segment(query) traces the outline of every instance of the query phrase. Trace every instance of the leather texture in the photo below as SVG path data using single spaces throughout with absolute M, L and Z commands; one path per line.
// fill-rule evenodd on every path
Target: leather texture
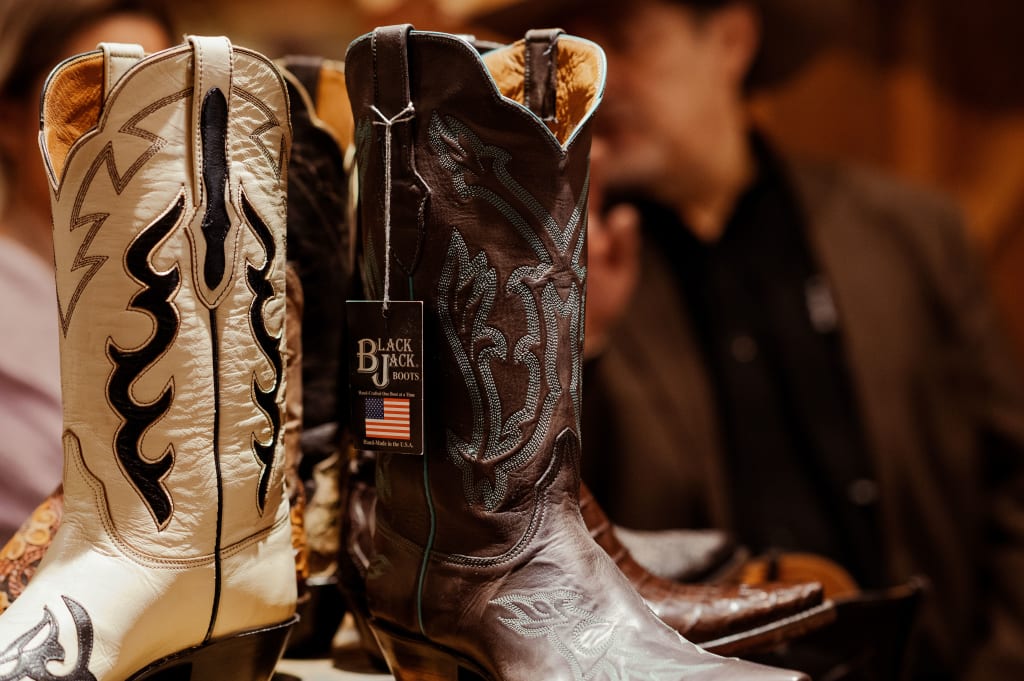
M 366 282 L 372 294 L 424 300 L 426 388 L 426 454 L 420 457 L 382 453 L 378 456 L 375 553 L 366 578 L 369 609 L 396 679 L 412 679 L 443 657 L 491 681 L 613 679 L 797 679 L 803 676 L 702 652 L 654 616 L 608 555 L 592 540 L 579 512 L 579 420 L 590 120 L 601 98 L 605 61 L 597 45 L 565 35 L 549 48 L 556 52 L 556 118 L 549 125 L 522 103 L 524 41 L 480 55 L 462 38 L 401 27 L 382 28 L 353 42 L 346 57 L 346 76 L 354 113 Z
M 287 85 L 293 133 L 289 177 L 288 206 L 288 260 L 297 277 L 296 287 L 308 292 L 303 313 L 297 320 L 296 333 L 301 328 L 303 356 L 301 374 L 303 389 L 300 401 L 301 464 L 296 470 L 308 501 L 303 513 L 308 560 L 308 600 L 300 605 L 300 620 L 289 640 L 289 656 L 321 656 L 329 654 L 332 640 L 345 612 L 337 586 L 340 530 L 341 474 L 344 463 L 348 403 L 345 397 L 347 367 L 342 360 L 345 329 L 345 301 L 352 296 L 354 248 L 348 209 L 352 124 L 341 63 L 312 56 L 289 56 L 277 61 Z
M 744 656 L 753 651 L 759 652 L 800 637 L 831 622 L 835 618 L 831 604 L 823 604 L 823 588 L 812 579 L 816 573 L 801 572 L 779 584 L 745 575 L 741 583 L 707 584 L 682 584 L 653 575 L 633 559 L 629 549 L 618 540 L 616 531 L 584 484 L 580 493 L 580 508 L 584 522 L 595 541 L 613 560 L 654 613 L 690 641 L 715 652 L 720 646 L 731 654 Z M 374 482 L 375 457 L 371 453 L 358 451 L 350 460 L 342 493 L 341 571 L 343 588 L 351 608 L 357 617 L 366 617 L 365 581 L 372 560 L 376 498 Z M 373 641 L 362 640 L 362 646 L 373 659 L 380 660 L 381 654 Z
M 610 521 L 586 487 L 581 485 L 580 508 L 584 521 L 596 543 L 604 549 L 658 617 L 692 642 L 716 650 L 720 639 L 729 639 L 729 652 L 735 654 L 745 651 L 742 641 L 744 633 L 750 633 L 750 645 L 763 649 L 765 628 L 775 625 L 773 645 L 804 634 L 829 622 L 834 616 L 830 606 L 823 607 L 823 590 L 821 584 L 814 582 L 775 583 L 767 582 L 754 586 L 746 584 L 730 585 L 689 585 L 658 578 L 642 567 L 619 540 Z
M 305 526 L 306 506 L 304 489 L 298 474 L 298 467 L 301 457 L 300 443 L 302 410 L 301 371 L 302 357 L 300 324 L 302 317 L 303 295 L 301 285 L 294 270 L 289 266 L 286 271 L 286 295 L 287 327 L 284 363 L 287 380 L 285 400 L 284 442 L 286 466 L 285 483 L 289 504 L 297 588 L 300 594 L 305 589 L 310 570 Z M 0 551 L 0 614 L 24 591 L 53 540 L 63 518 L 64 500 L 63 486 L 59 486 L 33 512 L 17 532 Z
M 264 57 L 219 38 L 191 38 L 184 44 L 137 61 L 106 91 L 103 50 L 64 61 L 51 75 L 44 90 L 41 146 L 51 185 L 58 297 L 60 302 L 65 464 L 63 522 L 29 587 L 0 618 L 0 659 L 15 653 L 22 667 L 51 654 L 54 645 L 68 652 L 69 679 L 123 679 L 157 659 L 196 645 L 288 622 L 295 610 L 296 592 L 288 507 L 283 488 L 285 293 L 285 182 L 290 135 L 286 93 L 279 74 Z

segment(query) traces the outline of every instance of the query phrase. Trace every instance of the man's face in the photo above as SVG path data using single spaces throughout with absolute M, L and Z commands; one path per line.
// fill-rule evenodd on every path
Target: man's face
M 602 171 L 609 189 L 653 194 L 655 198 L 664 195 L 664 190 L 679 191 L 665 185 L 701 181 L 702 171 L 720 144 L 716 134 L 729 107 L 737 106 L 739 91 L 738 82 L 728 76 L 723 46 L 714 29 L 715 14 L 701 15 L 683 5 L 647 0 L 630 4 L 619 20 L 583 20 L 567 28 L 599 43 L 606 51 L 608 62 L 608 80 L 605 99 L 595 121 L 595 145 L 605 145 L 604 156 L 609 161 Z

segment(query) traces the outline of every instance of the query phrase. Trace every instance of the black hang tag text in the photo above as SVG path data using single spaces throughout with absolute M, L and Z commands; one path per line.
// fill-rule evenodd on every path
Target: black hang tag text
M 350 388 L 351 424 L 356 446 L 364 450 L 395 452 L 414 455 L 423 455 L 423 301 L 390 301 L 386 311 L 382 301 L 347 301 L 349 384 Z

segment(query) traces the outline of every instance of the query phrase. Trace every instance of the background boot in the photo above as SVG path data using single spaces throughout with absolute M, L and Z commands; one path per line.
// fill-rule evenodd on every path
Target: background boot
M 301 619 L 291 637 L 288 653 L 291 657 L 326 656 L 347 607 L 338 586 L 342 472 L 346 464 L 347 412 L 345 366 L 343 362 L 344 306 L 353 282 L 354 241 L 347 215 L 351 158 L 346 159 L 352 136 L 351 113 L 346 94 L 342 64 L 317 57 L 290 56 L 277 61 L 287 84 L 293 132 L 288 195 L 288 260 L 298 279 L 293 289 L 303 289 L 304 308 L 300 317 L 302 343 L 300 419 L 300 463 L 295 469 L 307 499 L 303 519 L 308 559 L 307 597 L 300 602 Z
M 586 486 L 581 485 L 580 507 L 583 518 L 593 538 L 613 559 L 654 612 L 664 621 L 689 640 L 717 653 L 739 655 L 752 651 L 762 651 L 797 638 L 830 622 L 835 616 L 833 604 L 824 602 L 822 585 L 814 581 L 799 581 L 788 583 L 765 582 L 757 586 L 745 585 L 687 585 L 663 579 L 651 574 L 635 561 L 626 547 L 618 540 L 611 523 Z
M 354 41 L 346 59 L 346 76 L 354 114 L 367 283 L 373 296 L 424 300 L 426 449 L 423 457 L 384 452 L 378 456 L 375 554 L 366 581 L 372 625 L 397 680 L 479 678 L 491 681 L 594 679 L 788 679 L 798 675 L 704 653 L 657 619 L 588 532 L 579 513 L 579 417 L 582 344 L 589 121 L 600 99 L 604 80 L 604 57 L 594 43 L 547 33 L 479 57 L 468 42 L 452 36 L 389 27 Z
M 44 90 L 41 142 L 52 188 L 65 430 L 65 518 L 31 585 L 0 618 L 0 667 L 13 678 L 37 678 L 44 666 L 62 658 L 67 679 L 140 679 L 177 669 L 193 678 L 266 679 L 271 674 L 292 622 L 296 595 L 288 513 L 282 482 L 285 178 L 290 137 L 284 85 L 270 62 L 221 38 L 190 38 L 187 44 L 143 58 L 137 46 L 112 46 L 68 60 L 52 73 Z

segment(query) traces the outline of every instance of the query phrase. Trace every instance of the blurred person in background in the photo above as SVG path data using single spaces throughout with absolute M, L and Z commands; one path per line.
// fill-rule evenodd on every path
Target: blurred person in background
M 912 679 L 1024 679 L 1024 387 L 998 326 L 957 212 L 943 199 L 861 169 L 792 160 L 752 128 L 746 107 L 750 90 L 770 80 L 800 46 L 799 23 L 779 19 L 781 7 L 821 8 L 829 3 L 727 0 L 547 0 L 514 3 L 479 20 L 513 37 L 529 26 L 559 26 L 600 43 L 608 53 L 609 77 L 604 105 L 595 123 L 587 309 L 587 375 L 583 416 L 584 478 L 613 521 L 639 529 L 720 527 L 754 549 L 813 552 L 836 560 L 866 589 L 902 583 L 919 573 L 933 584 L 922 616 L 923 640 L 912 661 Z
M 94 49 L 99 42 L 140 43 L 150 52 L 172 45 L 170 23 L 159 9 L 139 0 L 0 0 L 0 139 L 0 325 L 0 528 L 0 542 L 4 542 L 31 512 L 60 483 L 63 463 L 58 316 L 54 272 L 49 189 L 38 146 L 40 93 L 49 71 L 66 57 Z

